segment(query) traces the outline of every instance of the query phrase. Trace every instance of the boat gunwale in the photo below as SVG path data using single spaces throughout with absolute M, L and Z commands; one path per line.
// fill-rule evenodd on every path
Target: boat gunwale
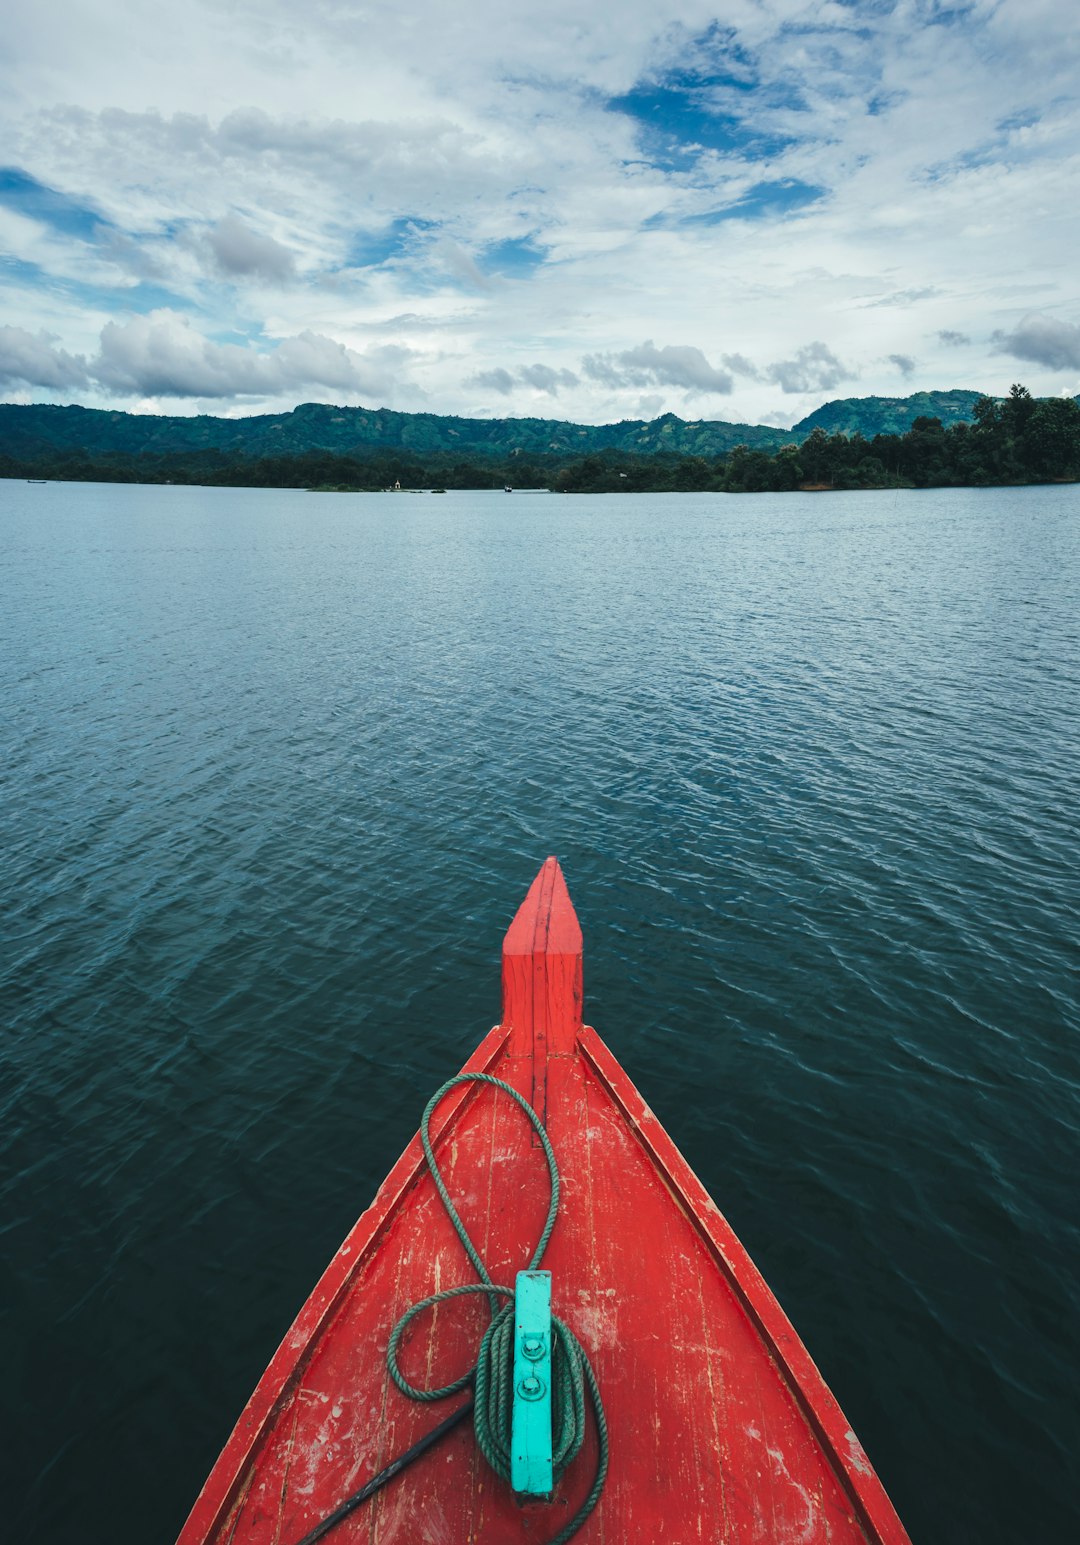
M 301 1307 L 258 1382 L 218 1456 L 178 1536 L 177 1545 L 205 1545 L 217 1535 L 246 1490 L 247 1471 L 280 1408 L 302 1376 L 321 1335 L 340 1306 L 362 1266 L 370 1258 L 405 1197 L 428 1169 L 420 1137 L 416 1132 L 381 1185 L 370 1206 L 361 1214 Z M 432 1142 L 437 1145 L 481 1086 L 464 1084 L 450 1091 L 430 1123 Z M 497 1025 L 491 1029 L 462 1068 L 462 1073 L 487 1072 L 500 1060 L 509 1037 L 509 1027 Z
M 675 1201 L 690 1220 L 766 1346 L 848 1496 L 872 1545 L 911 1545 L 909 1537 L 875 1469 L 838 1402 L 784 1310 L 730 1224 L 611 1050 L 591 1026 L 581 1027 L 577 1047 L 647 1153 Z

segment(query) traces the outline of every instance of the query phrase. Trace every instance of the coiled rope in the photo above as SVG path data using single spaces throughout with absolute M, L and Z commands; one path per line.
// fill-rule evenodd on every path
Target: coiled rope
M 453 1087 L 467 1082 L 489 1084 L 509 1095 L 525 1112 L 539 1138 L 548 1166 L 551 1196 L 546 1222 L 527 1269 L 538 1269 L 558 1217 L 560 1182 L 556 1159 L 545 1129 L 531 1106 L 513 1086 L 487 1073 L 462 1073 L 446 1082 L 429 1100 L 422 1117 L 420 1133 L 426 1159 L 441 1201 L 480 1281 L 447 1289 L 416 1302 L 395 1324 L 387 1349 L 387 1369 L 401 1393 L 416 1401 L 435 1402 L 473 1385 L 474 1429 L 478 1445 L 491 1467 L 506 1481 L 510 1480 L 514 1350 L 514 1290 L 494 1283 L 459 1216 L 443 1180 L 430 1141 L 430 1120 L 437 1105 Z M 589 1393 L 598 1433 L 598 1464 L 594 1484 L 580 1509 L 549 1545 L 563 1545 L 576 1534 L 597 1504 L 605 1482 L 609 1457 L 607 1426 L 598 1384 L 586 1353 L 569 1327 L 552 1315 L 552 1418 L 553 1472 L 556 1482 L 581 1449 L 585 1431 L 585 1390 Z M 452 1298 L 486 1292 L 493 1316 L 480 1344 L 476 1364 L 451 1383 L 428 1391 L 411 1384 L 399 1370 L 398 1351 L 403 1331 L 421 1313 Z M 500 1297 L 510 1301 L 500 1308 Z

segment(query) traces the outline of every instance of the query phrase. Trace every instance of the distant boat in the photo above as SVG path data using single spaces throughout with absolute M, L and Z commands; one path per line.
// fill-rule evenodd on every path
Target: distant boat
M 46 484 L 48 480 L 42 479 L 27 479 L 26 482 L 30 484 L 42 485 Z
M 514 491 L 512 485 L 504 485 L 504 492 L 509 493 Z
M 870 1462 L 802 1343 L 732 1229 L 605 1043 L 582 1020 L 582 934 L 559 866 L 546 860 L 502 944 L 502 1021 L 427 1106 L 422 1127 L 332 1261 L 275 1354 L 192 1509 L 178 1545 L 310 1545 L 332 1531 L 331 1544 L 541 1545 L 579 1533 L 581 1545 L 652 1545 L 911 1544 Z M 402 1379 L 458 1397 L 442 1420 L 407 1394 Z M 502 1350 L 475 1364 L 488 1296 Z M 354 1092 L 357 1109 L 380 1100 L 377 1062 Z M 459 1219 L 450 1217 L 421 1146 L 428 1141 Z M 479 1297 L 433 1304 L 440 1289 Z M 551 1176 L 556 1162 L 562 1175 L 561 1210 Z M 842 1327 L 857 1354 L 855 1326 Z

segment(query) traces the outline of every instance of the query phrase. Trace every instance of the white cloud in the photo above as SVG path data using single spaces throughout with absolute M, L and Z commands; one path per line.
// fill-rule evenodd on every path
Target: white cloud
M 359 396 L 378 401 L 392 396 L 398 375 L 410 352 L 390 345 L 360 353 L 326 336 L 307 331 L 280 340 L 270 348 L 215 343 L 200 335 L 186 319 L 164 311 L 123 324 L 108 323 L 102 331 L 100 356 L 89 367 L 98 381 L 113 393 L 129 391 L 145 396 L 227 398 L 235 395 L 268 396 L 320 386 L 347 398 Z
M 832 390 L 842 382 L 854 379 L 854 373 L 840 361 L 825 343 L 818 341 L 801 347 L 793 358 L 769 365 L 766 373 L 769 379 L 777 383 L 785 394 Z
M 438 411 L 468 411 L 475 382 L 498 394 L 558 395 L 560 413 L 592 421 L 625 413 L 644 393 L 678 409 L 690 394 L 738 419 L 784 418 L 788 395 L 830 391 L 857 378 L 863 391 L 895 392 L 898 360 L 911 360 L 910 386 L 964 385 L 1001 391 L 1001 347 L 1026 361 L 1032 390 L 1055 390 L 1071 356 L 1069 334 L 1028 323 L 1072 305 L 1080 184 L 1079 33 L 1061 26 L 1060 0 L 980 0 L 957 9 L 926 0 L 855 6 L 832 0 L 729 0 L 715 29 L 716 3 L 680 0 L 676 17 L 640 0 L 582 11 L 576 0 L 479 1 L 463 14 L 436 0 L 354 7 L 314 0 L 301 13 L 283 0 L 190 0 L 184 8 L 148 13 L 119 0 L 57 0 L 50 8 L 8 7 L 0 24 L 0 121 L 5 161 L 102 219 L 75 230 L 16 200 L 0 216 L 0 321 L 46 340 L 58 360 L 94 359 L 99 330 L 115 317 L 97 383 L 68 383 L 88 400 L 134 401 L 138 383 L 158 380 L 257 406 L 304 391 L 425 394 Z M 641 119 L 607 106 L 612 97 L 694 81 L 694 96 L 665 98 L 699 112 L 669 156 Z M 825 190 L 804 208 L 749 214 L 760 185 Z M 214 342 L 212 338 L 269 337 L 279 344 Z M 163 307 L 195 321 L 172 321 L 161 334 Z M 51 368 L 36 343 L 25 364 Z M 132 332 L 131 311 L 156 312 Z
M 1029 314 L 1009 333 L 998 331 L 994 333 L 994 342 L 999 351 L 1021 360 L 1033 362 L 1055 372 L 1080 370 L 1080 327 L 1047 315 Z
M 508 396 L 515 390 L 515 380 L 509 371 L 501 367 L 497 367 L 490 370 L 478 372 L 470 379 L 468 384 L 496 391 L 501 395 Z
M 561 389 L 575 387 L 580 384 L 580 376 L 567 369 L 555 369 L 538 362 L 531 365 L 520 367 L 515 374 L 502 367 L 481 371 L 468 378 L 466 385 L 493 390 L 504 396 L 509 396 L 521 386 L 551 396 L 558 396 Z
M 269 235 L 255 231 L 235 214 L 231 213 L 218 221 L 207 237 L 208 245 L 221 270 L 228 276 L 257 276 L 271 281 L 286 282 L 295 277 L 295 261 L 289 250 Z
M 519 375 L 524 384 L 549 395 L 558 395 L 560 389 L 576 387 L 580 384 L 580 377 L 568 368 L 557 370 L 540 363 L 521 368 Z
M 58 338 L 43 331 L 35 335 L 20 327 L 0 326 L 0 385 L 16 387 L 26 385 L 60 391 L 89 384 L 85 360 L 57 348 Z
M 667 345 L 659 348 L 650 339 L 643 344 L 617 353 L 587 355 L 581 363 L 586 376 L 612 387 L 663 385 L 673 386 L 692 393 L 730 394 L 734 384 L 732 375 L 727 371 L 712 367 L 699 347 L 685 345 Z

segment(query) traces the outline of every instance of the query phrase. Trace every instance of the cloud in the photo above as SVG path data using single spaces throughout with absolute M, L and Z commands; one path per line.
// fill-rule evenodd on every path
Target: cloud
M 863 302 L 863 309 L 894 308 L 902 308 L 909 307 L 921 300 L 935 297 L 939 292 L 935 286 L 926 286 L 899 291 L 896 291 L 874 300 Z
M 480 372 L 469 378 L 467 384 L 496 391 L 503 395 L 510 395 L 515 388 L 515 380 L 509 371 L 501 367 L 497 367 L 489 370 Z
M 300 374 L 367 385 L 325 385 L 326 392 L 409 390 L 402 367 L 357 340 L 412 345 L 408 368 L 439 412 L 471 411 L 466 369 L 486 378 L 493 410 L 540 392 L 570 417 L 594 421 L 632 411 L 644 395 L 676 409 L 688 393 L 698 413 L 723 398 L 740 420 L 784 419 L 791 394 L 832 390 L 859 368 L 862 391 L 895 392 L 897 366 L 888 357 L 932 342 L 938 360 L 963 344 L 965 385 L 1003 391 L 1001 345 L 1032 349 L 1023 307 L 1080 321 L 1070 299 L 1077 233 L 1080 31 L 1053 25 L 1061 0 L 731 0 L 717 26 L 715 0 L 681 0 L 676 21 L 648 0 L 583 9 L 579 0 L 480 1 L 448 26 L 445 0 L 307 7 L 271 0 L 222 5 L 200 0 L 165 10 L 59 0 L 55 7 L 24 7 L 0 61 L 0 128 L 9 175 L 0 179 L 0 317 L 38 340 L 20 347 L 27 372 L 61 381 L 94 355 L 102 326 L 165 308 L 195 318 L 201 340 L 112 338 L 100 366 L 111 384 L 65 387 L 81 400 L 137 406 L 136 381 L 238 388 L 235 405 L 286 404 Z M 1026 370 L 1034 391 L 1053 390 L 1067 336 Z M 830 338 L 828 358 L 799 349 L 809 330 Z
M 656 394 L 645 394 L 638 398 L 634 406 L 634 414 L 645 420 L 651 420 L 662 414 L 665 406 L 664 398 Z
M 1023 318 L 1011 334 L 996 330 L 991 337 L 997 352 L 1008 354 L 1018 359 L 1042 365 L 1054 371 L 1080 370 L 1080 327 L 1044 314 L 1032 313 Z
M 490 290 L 493 286 L 493 280 L 483 272 L 474 258 L 464 246 L 447 236 L 444 236 L 432 244 L 432 254 L 436 261 L 441 264 L 442 270 L 453 280 L 467 288 L 483 292 Z
M 237 216 L 231 212 L 220 220 L 208 235 L 207 242 L 220 270 L 228 276 L 253 276 L 274 282 L 287 282 L 295 277 L 295 261 L 292 252 L 271 237 L 254 231 Z
M 650 339 L 640 346 L 617 353 L 586 355 L 581 362 L 585 376 L 612 387 L 663 385 L 675 386 L 694 393 L 730 394 L 735 383 L 730 372 L 713 368 L 700 348 L 686 345 L 669 345 L 658 348 Z
M 53 390 L 87 386 L 89 378 L 85 359 L 54 347 L 59 340 L 55 336 L 44 331 L 34 334 L 23 328 L 0 325 L 0 386 L 21 384 Z
M 600 384 L 616 389 L 633 384 L 647 384 L 648 378 L 638 376 L 632 377 L 625 371 L 618 368 L 613 354 L 592 354 L 582 357 L 581 366 L 584 374 L 587 378 Z
M 520 368 L 514 375 L 502 366 L 479 372 L 468 379 L 467 385 L 490 389 L 507 396 L 522 385 L 552 396 L 557 396 L 561 388 L 571 388 L 580 385 L 580 378 L 568 369 L 555 369 L 540 363 Z
M 383 396 L 392 390 L 397 369 L 407 358 L 409 351 L 391 346 L 359 353 L 328 337 L 308 331 L 284 339 L 265 351 L 249 345 L 213 343 L 195 330 L 187 319 L 165 310 L 124 323 L 108 322 L 102 330 L 100 354 L 89 366 L 90 373 L 108 392 L 153 397 L 228 398 L 238 396 L 270 396 L 318 385 L 341 393 Z
M 896 366 L 901 375 L 907 378 L 913 374 L 917 364 L 913 357 L 898 353 L 888 355 L 889 362 Z
M 779 385 L 784 394 L 830 390 L 844 381 L 854 379 L 854 375 L 823 342 L 817 341 L 800 348 L 794 358 L 776 363 L 768 367 L 766 374 L 769 379 Z
M 745 376 L 755 380 L 761 380 L 761 372 L 753 363 L 740 354 L 735 353 L 722 355 L 722 362 L 727 368 L 736 374 Z
M 525 384 L 550 395 L 557 395 L 561 387 L 571 388 L 580 384 L 579 377 L 573 372 L 565 368 L 558 370 L 539 363 L 523 368 L 519 371 L 519 377 Z
M 156 280 L 168 277 L 166 264 L 161 261 L 161 257 L 134 238 L 111 227 L 101 226 L 96 233 L 96 248 L 103 258 L 112 263 L 119 269 L 139 280 Z

